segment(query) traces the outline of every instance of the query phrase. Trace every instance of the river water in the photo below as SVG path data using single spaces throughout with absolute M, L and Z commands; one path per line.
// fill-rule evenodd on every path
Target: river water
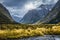
M 60 35 L 56 35 L 58 36 L 54 35 L 53 36 L 51 35 L 46 35 L 43 37 L 32 37 L 24 39 L 19 39 L 22 40 L 60 40 Z

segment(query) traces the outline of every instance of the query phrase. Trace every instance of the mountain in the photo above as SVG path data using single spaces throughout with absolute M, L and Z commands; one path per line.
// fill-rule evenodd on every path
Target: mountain
M 36 22 L 40 20 L 45 17 L 48 13 L 50 10 L 51 12 L 51 8 L 53 8 L 53 5 L 46 5 L 42 4 L 42 5 L 37 8 L 38 9 L 29 10 L 27 14 L 23 15 L 25 16 L 20 20 L 20 24 L 21 23 L 31 24 Z
M 19 23 L 19 22 L 22 18 L 23 17 L 19 17 L 12 15 L 12 17 L 15 21 Z
M 16 23 L 12 18 L 10 15 L 9 11 L 0 3 L 0 24 L 3 23 Z
M 59 0 L 53 8 L 48 14 L 46 17 L 38 21 L 37 23 L 41 24 L 42 23 L 56 23 L 60 22 L 60 0 Z

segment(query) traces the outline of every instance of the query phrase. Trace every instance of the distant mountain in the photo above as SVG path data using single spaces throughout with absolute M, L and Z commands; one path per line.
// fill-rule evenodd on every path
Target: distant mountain
M 43 4 L 36 9 L 31 10 L 26 14 L 25 15 L 20 21 L 22 23 L 31 24 L 36 22 L 40 20 L 46 16 L 48 14 L 49 10 L 50 12 L 53 7 L 53 5 L 45 5 Z
M 53 8 L 48 14 L 48 15 L 36 23 L 38 24 L 39 22 L 39 24 L 44 23 L 56 23 L 60 22 L 60 0 L 59 0 Z
M 19 22 L 22 18 L 23 17 L 19 17 L 12 15 L 12 17 L 15 21 L 21 23 Z
M 12 18 L 10 15 L 9 11 L 0 3 L 0 24 L 3 23 L 16 23 Z

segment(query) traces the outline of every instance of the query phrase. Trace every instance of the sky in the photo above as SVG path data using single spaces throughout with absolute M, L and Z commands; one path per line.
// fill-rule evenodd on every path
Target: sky
M 57 0 L 0 0 L 0 4 L 1 2 L 9 11 L 11 15 L 19 17 L 23 17 L 29 10 L 35 9 L 42 4 L 52 4 L 57 2 Z

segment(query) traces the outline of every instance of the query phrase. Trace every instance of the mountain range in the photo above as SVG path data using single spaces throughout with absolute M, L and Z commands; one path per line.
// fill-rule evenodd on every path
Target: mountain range
M 26 24 L 34 24 L 32 23 L 36 24 L 49 23 L 56 23 L 60 22 L 60 0 L 54 5 L 55 4 L 48 5 L 47 3 L 46 5 L 44 4 L 40 5 L 38 8 L 31 10 L 27 11 L 29 12 L 25 14 L 23 18 L 21 18 L 21 19 L 15 16 L 11 17 L 11 16 L 8 10 L 0 3 L 0 24 L 5 23 L 17 23 L 18 22 Z M 20 21 L 19 22 L 19 20 L 20 20 Z
M 53 8 L 48 14 L 46 17 L 38 21 L 37 24 L 40 23 L 38 24 L 45 23 L 53 23 L 54 24 L 60 22 L 60 0 L 59 0 Z
M 54 4 L 50 5 L 46 4 L 47 5 L 42 4 L 42 5 L 37 8 L 38 9 L 29 10 L 28 13 L 27 12 L 24 16 L 20 21 L 20 23 L 22 23 L 31 24 L 36 22 L 40 20 L 45 17 L 48 13 L 50 10 L 51 12 L 51 8 L 52 9 Z

